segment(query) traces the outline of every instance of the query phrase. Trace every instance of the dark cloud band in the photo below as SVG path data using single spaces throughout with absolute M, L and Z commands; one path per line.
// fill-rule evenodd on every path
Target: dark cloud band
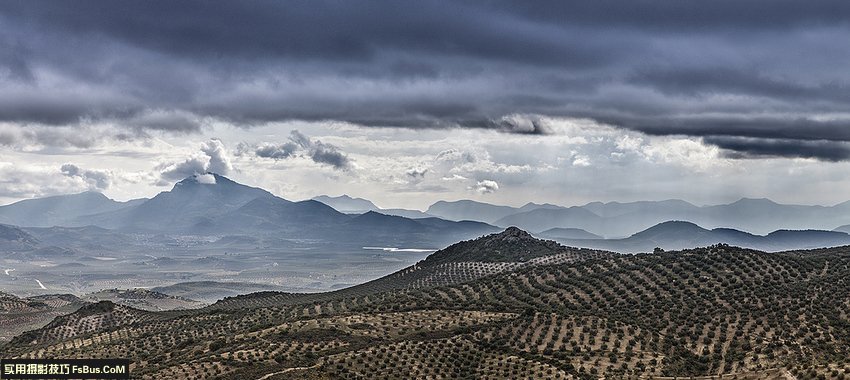
M 844 16 L 850 12 L 850 2 L 835 0 L 804 4 L 797 1 L 598 1 L 588 2 L 456 1 L 279 2 L 115 1 L 95 2 L 7 1 L 0 3 L 0 121 L 68 126 L 103 120 L 140 134 L 152 129 L 188 133 L 199 131 L 207 119 L 220 119 L 247 126 L 274 121 L 299 120 L 339 120 L 368 126 L 488 128 L 511 133 L 544 134 L 548 132 L 535 116 L 580 117 L 657 135 L 725 136 L 723 148 L 749 156 L 761 142 L 792 141 L 799 146 L 850 140 L 848 110 L 850 74 L 844 68 L 850 57 L 850 26 Z M 345 165 L 332 149 L 317 144 L 314 160 L 338 167 Z M 807 156 L 830 161 L 847 159 L 829 150 L 810 149 Z M 774 143 L 761 147 L 776 156 L 800 157 L 790 149 L 778 149 Z

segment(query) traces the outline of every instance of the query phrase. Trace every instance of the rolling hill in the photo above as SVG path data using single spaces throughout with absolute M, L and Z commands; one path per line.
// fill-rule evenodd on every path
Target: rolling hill
M 846 378 L 850 364 L 850 248 L 770 253 L 721 245 L 690 250 L 628 255 L 574 249 L 535 239 L 516 228 L 459 244 L 437 252 L 421 263 L 369 284 L 329 293 L 303 294 L 268 292 L 231 298 L 203 310 L 160 313 L 145 312 L 100 302 L 17 338 L 0 349 L 0 355 L 31 357 L 129 357 L 133 375 L 140 378 L 269 379 L 300 378 L 324 379 L 343 378 L 496 378 L 592 379 L 603 378 L 692 378 L 785 379 Z M 641 235 L 655 238 L 670 228 L 700 231 L 692 226 L 673 224 Z M 489 265 L 500 265 L 503 269 L 467 276 L 459 275 Z M 428 269 L 431 276 L 418 276 Z

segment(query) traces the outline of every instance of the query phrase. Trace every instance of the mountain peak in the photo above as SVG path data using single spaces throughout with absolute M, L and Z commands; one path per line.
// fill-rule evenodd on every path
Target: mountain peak
M 492 235 L 490 236 L 497 237 L 504 239 L 515 238 L 529 238 L 534 239 L 532 235 L 525 231 L 519 228 L 514 226 L 509 226 L 511 227 L 506 228 L 503 232 Z
M 733 205 L 749 204 L 760 205 L 777 205 L 777 203 L 767 198 L 750 198 L 744 197 L 733 203 Z
M 207 172 L 203 173 L 197 173 L 185 178 L 174 185 L 176 186 L 183 184 L 193 184 L 214 185 L 218 183 L 222 179 L 229 181 L 231 181 L 227 178 L 212 172 Z
M 632 235 L 635 238 L 656 238 L 661 235 L 674 236 L 678 234 L 682 235 L 696 233 L 707 233 L 709 231 L 692 222 L 684 221 L 667 221 L 655 225 Z
M 352 213 L 361 213 L 367 211 L 376 211 L 380 209 L 375 204 L 368 200 L 363 198 L 352 197 L 346 194 L 335 197 L 324 195 L 317 196 L 311 199 L 325 204 L 341 212 Z

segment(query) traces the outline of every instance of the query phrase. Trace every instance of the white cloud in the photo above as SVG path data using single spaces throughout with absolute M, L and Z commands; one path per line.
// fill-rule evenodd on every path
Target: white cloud
M 195 177 L 196 181 L 201 184 L 207 184 L 212 185 L 216 184 L 216 179 L 214 175 L 210 174 L 196 174 Z
M 573 158 L 572 164 L 573 166 L 582 167 L 587 167 L 591 165 L 591 163 L 589 157 L 585 155 L 575 155 Z
M 213 138 L 208 141 L 201 144 L 201 151 L 209 157 L 208 164 L 206 170 L 221 175 L 227 175 L 234 169 L 228 153 L 221 140 L 217 138 Z
M 493 193 L 499 190 L 499 186 L 498 183 L 492 180 L 483 180 L 477 182 L 473 189 L 477 192 L 481 194 L 488 194 Z
M 234 168 L 229 154 L 222 141 L 217 138 L 213 138 L 200 144 L 200 153 L 196 153 L 187 158 L 182 161 L 161 163 L 154 168 L 159 172 L 159 180 L 156 182 L 157 186 L 166 186 L 183 179 L 195 175 L 203 174 L 210 172 L 222 175 L 228 175 Z

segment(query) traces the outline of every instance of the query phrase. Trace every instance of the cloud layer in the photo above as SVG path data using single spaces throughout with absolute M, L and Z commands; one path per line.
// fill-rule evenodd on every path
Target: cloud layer
M 557 116 L 583 118 L 652 135 L 692 135 L 728 151 L 728 157 L 803 157 L 831 161 L 848 159 L 850 74 L 845 67 L 850 58 L 849 2 L 838 0 L 809 3 L 787 0 L 769 2 L 721 0 L 698 2 L 616 1 L 568 2 L 372 1 L 352 3 L 320 0 L 307 2 L 117 2 L 7 1 L 0 4 L 0 121 L 26 125 L 71 127 L 108 122 L 130 135 L 155 131 L 194 134 L 216 119 L 244 126 L 289 120 L 342 121 L 361 125 L 424 128 L 454 127 L 485 128 L 520 134 L 547 134 L 538 118 Z M 339 167 L 346 165 L 337 151 L 315 142 L 309 155 L 316 161 Z M 285 156 L 292 145 L 273 151 Z M 46 140 L 47 133 L 27 139 Z

